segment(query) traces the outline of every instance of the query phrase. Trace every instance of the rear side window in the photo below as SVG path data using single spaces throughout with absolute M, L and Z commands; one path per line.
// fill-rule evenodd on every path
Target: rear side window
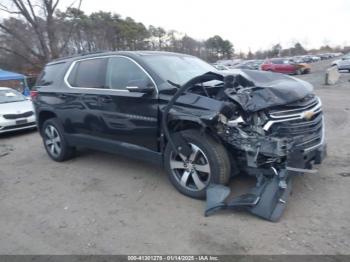
M 283 64 L 284 62 L 284 60 L 280 59 L 274 59 L 276 60 L 271 60 L 273 64 Z
M 36 83 L 37 86 L 49 86 L 54 84 L 59 80 L 64 68 L 65 63 L 64 62 L 62 63 L 53 64 L 45 66 L 44 70 L 41 73 Z
M 98 58 L 96 59 L 90 59 L 77 62 L 74 66 L 68 78 L 69 84 L 74 87 L 95 88 L 106 88 L 106 76 L 107 58 Z

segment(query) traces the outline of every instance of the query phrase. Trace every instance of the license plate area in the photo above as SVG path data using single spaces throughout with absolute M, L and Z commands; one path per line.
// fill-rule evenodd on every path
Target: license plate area
M 25 124 L 28 122 L 27 119 L 23 119 L 21 120 L 16 120 L 16 125 L 20 125 Z

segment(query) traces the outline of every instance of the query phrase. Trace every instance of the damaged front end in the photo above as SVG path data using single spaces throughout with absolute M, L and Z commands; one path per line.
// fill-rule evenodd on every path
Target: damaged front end
M 240 170 L 251 176 L 255 176 L 257 181 L 255 187 L 245 194 L 234 198 L 229 198 L 230 192 L 229 188 L 221 185 L 210 185 L 207 190 L 207 206 L 204 214 L 207 216 L 220 209 L 224 209 L 243 208 L 254 214 L 267 220 L 276 221 L 280 218 L 287 202 L 291 189 L 291 179 L 287 164 L 289 155 L 293 147 L 293 140 L 288 138 L 280 138 L 267 136 L 258 131 L 256 126 L 251 126 L 245 122 L 239 121 L 239 123 L 232 121 L 225 122 L 218 126 L 218 135 L 230 146 L 235 153 L 235 156 L 240 159 Z
M 222 185 L 210 184 L 207 189 L 207 204 L 205 212 L 206 217 L 221 209 L 245 209 L 255 215 L 271 221 L 276 221 L 281 217 L 290 193 L 292 174 L 298 174 L 312 172 L 312 163 L 320 164 L 325 155 L 323 119 L 320 100 L 312 94 L 312 86 L 302 81 L 282 75 L 270 73 L 241 70 L 226 75 L 208 73 L 191 80 L 179 89 L 164 111 L 163 124 L 164 133 L 174 149 L 185 156 L 190 152 L 186 147 L 186 142 L 180 137 L 175 137 L 168 131 L 168 116 L 179 115 L 179 108 L 175 114 L 170 112 L 176 108 L 175 103 L 182 93 L 196 87 L 207 88 L 204 93 L 217 101 L 221 101 L 223 106 L 215 115 L 197 117 L 204 127 L 210 129 L 221 141 L 236 160 L 238 170 L 256 178 L 256 185 L 245 194 L 234 198 L 230 197 L 230 188 Z M 204 84 L 212 80 L 219 81 L 214 87 Z M 231 103 L 232 107 L 227 107 L 227 103 Z

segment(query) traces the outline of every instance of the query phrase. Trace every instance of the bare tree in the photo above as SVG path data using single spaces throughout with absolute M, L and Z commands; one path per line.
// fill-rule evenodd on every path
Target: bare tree
M 220 58 L 230 58 L 233 54 L 234 50 L 231 42 L 223 39 L 219 36 L 215 36 L 207 40 L 196 40 L 185 34 L 174 31 L 167 31 L 160 27 L 151 26 L 147 29 L 143 24 L 129 17 L 124 18 L 115 13 L 99 11 L 86 15 L 80 8 L 81 0 L 76 0 L 65 10 L 58 10 L 59 0 L 0 0 L 0 14 L 5 12 L 9 14 L 0 21 L 0 66 L 12 70 L 38 72 L 46 62 L 59 57 L 79 53 L 107 50 L 142 50 L 146 49 L 172 51 L 190 54 L 201 57 L 206 60 L 215 61 Z
M 43 64 L 46 62 L 59 57 L 62 50 L 66 45 L 67 38 L 63 43 L 58 42 L 55 31 L 56 29 L 56 20 L 54 15 L 60 0 L 7 0 L 7 4 L 0 4 L 0 11 L 5 12 L 11 15 L 16 15 L 21 20 L 25 21 L 29 28 L 28 28 L 34 35 L 36 43 L 29 45 L 26 38 L 23 35 L 22 28 L 12 26 L 1 21 L 0 25 L 0 29 L 2 32 L 12 36 L 13 40 L 22 43 L 25 47 L 27 51 L 39 64 Z M 9 47 L 0 46 L 0 49 L 6 50 L 7 52 L 18 53 L 18 51 Z M 78 0 L 78 5 L 80 8 L 81 0 Z

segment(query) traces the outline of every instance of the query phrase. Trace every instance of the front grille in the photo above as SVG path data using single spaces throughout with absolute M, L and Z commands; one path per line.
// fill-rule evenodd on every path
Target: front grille
M 264 128 L 268 135 L 279 137 L 285 137 L 293 139 L 295 148 L 305 150 L 309 150 L 323 143 L 324 130 L 323 129 L 323 115 L 321 105 L 321 101 L 316 97 L 311 97 L 300 106 L 300 101 L 286 106 L 281 110 L 275 109 L 268 112 L 269 121 L 265 124 Z
M 32 111 L 27 111 L 29 112 L 25 112 L 20 114 L 7 114 L 3 115 L 4 118 L 9 120 L 23 118 L 29 117 L 33 115 L 35 113 Z
M 311 110 L 318 105 L 319 105 L 320 108 L 321 106 L 320 100 L 316 97 L 310 95 L 303 99 L 298 101 L 291 104 L 288 104 L 277 109 L 274 109 L 269 112 L 271 118 L 278 118 L 291 117 L 291 115 L 294 115 L 302 113 L 306 111 Z

